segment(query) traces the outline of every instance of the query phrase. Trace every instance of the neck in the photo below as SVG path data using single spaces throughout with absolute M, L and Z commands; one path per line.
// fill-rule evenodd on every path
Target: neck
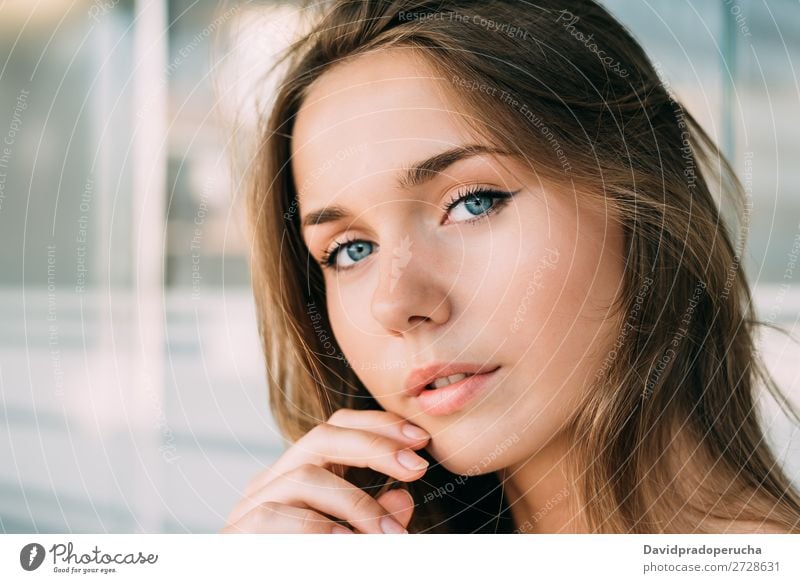
M 568 480 L 566 457 L 570 443 L 567 435 L 562 433 L 551 441 L 542 449 L 532 456 L 499 471 L 499 476 L 504 482 L 506 496 L 515 524 L 515 529 L 521 533 L 571 533 L 582 532 L 580 516 L 576 510 L 577 490 Z

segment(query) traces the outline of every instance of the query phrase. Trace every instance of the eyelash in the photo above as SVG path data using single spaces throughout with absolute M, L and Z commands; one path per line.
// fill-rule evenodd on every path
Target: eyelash
M 471 185 L 464 190 L 460 191 L 448 202 L 444 206 L 444 211 L 449 213 L 455 206 L 463 201 L 475 196 L 489 197 L 498 202 L 489 208 L 484 213 L 467 220 L 459 221 L 459 224 L 472 224 L 485 219 L 503 208 L 517 191 L 511 192 L 503 191 L 478 185 Z M 337 254 L 341 249 L 354 242 L 361 240 L 351 234 L 324 252 L 323 256 L 319 262 L 323 268 L 338 271 L 345 271 L 354 267 L 358 263 L 345 267 L 337 267 L 334 262 Z

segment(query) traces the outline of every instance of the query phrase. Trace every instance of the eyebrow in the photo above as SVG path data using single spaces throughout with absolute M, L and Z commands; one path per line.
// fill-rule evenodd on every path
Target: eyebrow
M 401 188 L 408 189 L 419 186 L 431 180 L 437 175 L 453 164 L 463 159 L 482 154 L 508 154 L 503 150 L 489 146 L 474 144 L 454 147 L 408 167 L 404 168 L 398 182 Z M 352 216 L 347 208 L 334 205 L 308 213 L 302 221 L 302 228 L 314 225 L 319 225 L 340 220 Z

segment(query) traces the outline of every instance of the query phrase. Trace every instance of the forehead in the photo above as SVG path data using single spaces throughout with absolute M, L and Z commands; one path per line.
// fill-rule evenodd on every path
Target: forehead
M 314 207 L 332 203 L 338 190 L 359 187 L 368 182 L 389 180 L 395 172 L 411 163 L 459 144 L 476 141 L 465 125 L 458 107 L 446 92 L 445 80 L 428 65 L 418 52 L 410 49 L 394 48 L 360 55 L 333 67 L 312 84 L 298 113 L 292 136 L 292 170 L 301 206 L 307 208 L 312 200 Z

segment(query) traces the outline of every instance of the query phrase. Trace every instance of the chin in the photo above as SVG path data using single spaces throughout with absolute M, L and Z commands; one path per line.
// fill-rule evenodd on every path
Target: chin
M 486 443 L 475 441 L 471 443 L 469 439 L 453 439 L 451 443 L 444 435 L 440 436 L 434 435 L 433 441 L 425 448 L 435 460 L 443 467 L 450 472 L 459 475 L 475 476 L 494 472 L 510 465 L 514 447 L 519 440 L 516 434 L 497 442 Z

